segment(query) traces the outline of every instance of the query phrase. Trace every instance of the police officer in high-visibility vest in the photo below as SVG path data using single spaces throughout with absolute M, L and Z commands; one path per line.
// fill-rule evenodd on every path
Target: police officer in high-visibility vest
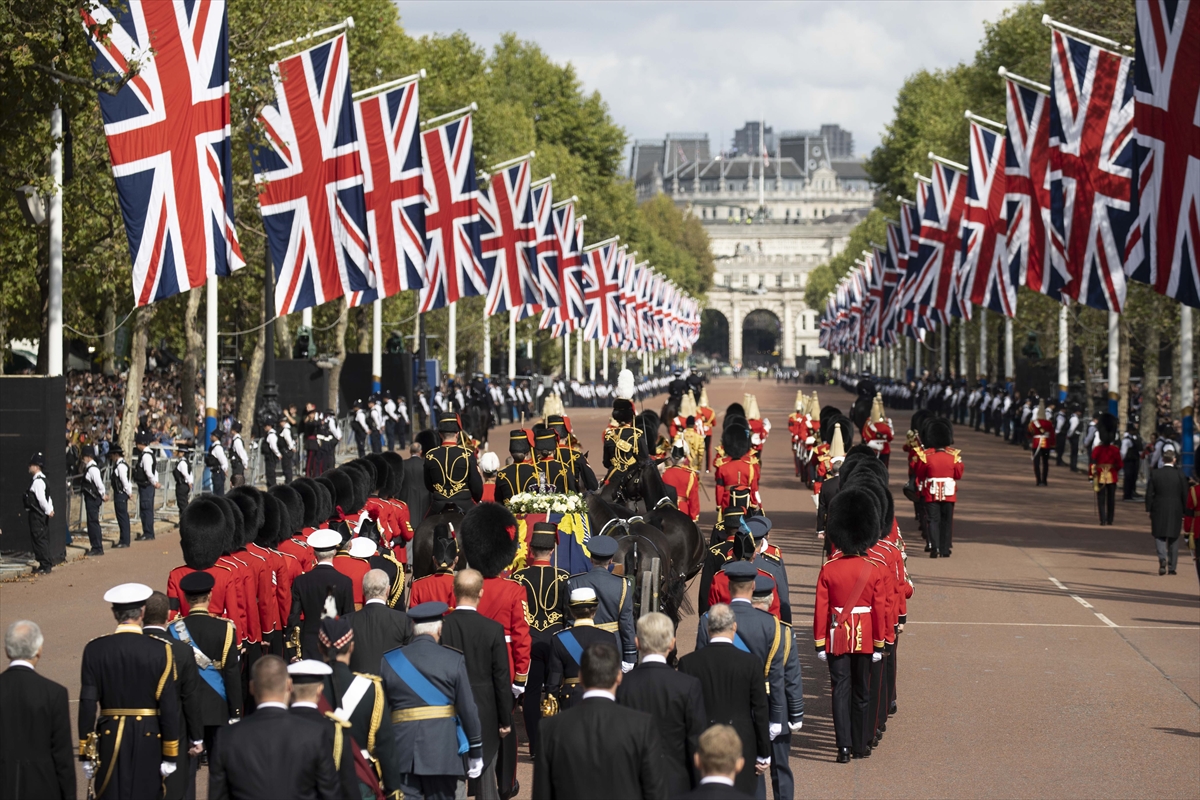
M 108 498 L 100 469 L 95 459 L 95 453 L 93 445 L 85 445 L 82 451 L 82 456 L 85 466 L 84 478 L 82 487 L 87 518 L 87 526 L 90 548 L 86 555 L 93 556 L 104 555 L 103 542 L 101 535 L 100 514 L 102 503 Z

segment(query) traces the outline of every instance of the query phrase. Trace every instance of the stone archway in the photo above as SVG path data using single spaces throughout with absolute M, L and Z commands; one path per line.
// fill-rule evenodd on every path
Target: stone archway
M 729 334 L 730 324 L 726 315 L 717 309 L 707 308 L 702 311 L 700 334 L 697 341 L 693 347 L 693 352 L 711 357 L 723 361 L 729 361 Z
M 748 313 L 742 323 L 742 362 L 744 367 L 751 368 L 761 365 L 775 366 L 779 364 L 782 356 L 784 330 L 779 317 L 772 311 L 760 308 Z

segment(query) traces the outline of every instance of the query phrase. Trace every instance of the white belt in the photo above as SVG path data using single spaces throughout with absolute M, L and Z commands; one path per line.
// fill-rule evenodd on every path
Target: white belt
M 926 483 L 932 494 L 947 497 L 955 495 L 956 484 L 955 479 L 951 478 L 928 478 Z
M 513 638 L 509 635 L 504 636 L 506 643 L 511 643 Z
M 852 608 L 851 613 L 856 614 L 870 613 L 873 607 L 867 606 L 857 606 Z M 840 607 L 834 607 L 833 610 L 838 613 L 841 613 L 843 609 Z

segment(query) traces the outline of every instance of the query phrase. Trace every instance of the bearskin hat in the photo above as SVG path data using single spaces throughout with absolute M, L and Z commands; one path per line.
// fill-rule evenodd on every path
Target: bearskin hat
M 1117 419 L 1112 413 L 1104 412 L 1099 417 L 1097 423 L 1097 429 L 1101 444 L 1110 445 L 1116 440 L 1119 424 Z
M 431 429 L 425 429 L 416 433 L 415 442 L 421 445 L 422 449 L 422 454 L 426 455 L 433 449 L 440 446 L 441 438 L 438 433 Z
M 746 417 L 746 412 L 744 406 L 740 403 L 735 402 L 731 404 L 725 409 L 725 417 L 736 416 L 744 418 Z
M 433 561 L 439 567 L 449 566 L 458 557 L 458 549 L 457 542 L 451 535 L 449 528 L 446 524 L 438 524 L 434 526 L 432 553 Z
M 377 454 L 371 453 L 362 458 L 353 460 L 351 464 L 363 470 L 371 480 L 368 494 L 373 491 L 378 481 L 378 465 L 371 459 L 380 457 Z
M 343 468 L 339 468 L 327 472 L 324 476 L 332 485 L 334 503 L 336 507 L 331 517 L 336 516 L 338 511 L 343 515 L 352 513 L 358 509 L 354 505 L 356 497 L 355 481 L 350 472 Z
M 885 483 L 869 468 L 865 467 L 856 471 L 852 480 L 848 481 L 843 479 L 841 483 L 842 489 L 848 486 L 865 487 L 872 491 L 881 511 L 880 523 L 881 527 L 880 533 L 881 537 L 890 530 L 891 522 L 894 517 L 894 498 Z
M 248 543 L 257 541 L 264 523 L 265 513 L 261 493 L 255 488 L 247 485 L 243 485 L 230 490 L 226 496 L 237 505 L 242 514 L 244 523 L 244 531 L 243 546 Z
M 255 542 L 259 545 L 266 548 L 273 548 L 290 535 L 290 517 L 284 503 L 268 492 L 262 493 L 264 514 L 264 523 Z
M 351 508 L 343 507 L 343 511 L 348 514 L 357 512 L 362 509 L 370 495 L 371 490 L 374 484 L 374 477 L 361 459 L 347 463 L 343 468 L 350 476 L 354 484 L 354 493 Z
M 485 502 L 472 508 L 462 519 L 458 536 L 462 552 L 471 568 L 477 569 L 486 578 L 495 578 L 510 565 L 517 552 L 518 544 L 516 537 L 517 524 L 515 518 L 509 510 L 499 503 Z
M 847 454 L 839 473 L 843 486 L 861 465 L 864 472 L 868 472 L 882 479 L 885 485 L 888 477 L 887 469 L 879 460 L 871 449 L 863 445 L 855 445 Z
M 909 429 L 915 431 L 920 435 L 924 423 L 930 418 L 931 414 L 927 409 L 919 409 L 912 414 Z
M 318 524 L 326 521 L 334 516 L 336 507 L 336 488 L 334 482 L 325 475 L 314 478 L 314 485 L 317 492 L 319 509 Z
M 948 447 L 954 443 L 953 429 L 949 421 L 940 417 L 931 417 L 925 424 L 921 433 L 922 443 L 927 447 L 936 449 Z
M 828 417 L 823 416 L 821 430 L 823 442 L 832 444 L 835 427 L 840 427 L 844 452 L 848 452 L 853 447 L 853 433 L 855 429 L 854 422 L 839 413 Z
M 739 425 L 745 428 L 749 429 L 749 423 L 745 416 L 734 414 L 727 414 L 723 419 L 722 428 L 723 430 L 732 426 Z
M 830 505 L 826 532 L 832 544 L 846 554 L 861 554 L 878 541 L 881 527 L 881 512 L 875 492 L 866 486 L 853 484 L 841 487 Z
M 322 497 L 317 483 L 312 479 L 305 477 L 295 479 L 289 487 L 296 492 L 302 503 L 299 517 L 295 515 L 295 510 L 289 504 L 289 511 L 293 525 L 293 533 L 307 527 L 315 527 L 321 520 L 320 514 L 323 509 Z
M 275 498 L 279 505 L 281 514 L 279 535 L 276 544 L 298 532 L 305 526 L 310 513 L 315 514 L 316 508 L 316 492 L 310 485 L 303 488 L 308 494 L 310 501 L 306 501 L 300 490 L 291 485 L 278 485 L 268 489 L 268 495 Z
M 829 418 L 843 416 L 841 411 L 836 407 L 829 405 L 820 408 L 819 418 L 821 429 L 824 434 L 825 428 L 825 423 Z
M 180 544 L 185 564 L 193 570 L 201 571 L 212 567 L 225 551 L 227 536 L 227 521 L 224 510 L 211 494 L 201 494 L 192 499 L 183 510 L 180 520 Z
M 748 426 L 734 424 L 728 427 L 722 433 L 721 443 L 726 455 L 733 459 L 740 459 L 749 452 L 751 444 L 750 439 L 750 431 Z
M 648 447 L 652 452 L 657 442 L 659 430 L 662 421 L 656 412 L 649 410 L 645 410 L 637 416 L 638 425 L 647 438 Z
M 389 498 L 398 498 L 403 490 L 404 475 L 403 466 L 403 459 L 400 454 L 390 451 L 385 451 L 381 456 L 388 469 L 388 481 L 381 494 Z
M 240 509 L 234 502 L 227 497 L 221 496 L 213 496 L 221 507 L 226 519 L 227 533 L 225 540 L 225 553 L 232 553 L 243 548 L 245 543 L 245 521 Z

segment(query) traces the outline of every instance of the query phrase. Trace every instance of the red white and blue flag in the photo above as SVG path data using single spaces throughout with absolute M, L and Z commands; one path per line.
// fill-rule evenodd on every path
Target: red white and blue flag
M 971 121 L 969 134 L 970 154 L 967 191 L 962 222 L 962 250 L 960 258 L 958 293 L 959 304 L 964 318 L 971 318 L 972 303 L 1002 313 L 1007 317 L 1015 316 L 1017 299 L 1016 292 L 1018 275 L 1006 257 L 1006 232 L 1005 201 L 1006 185 L 1004 136 Z
M 364 172 L 364 188 L 372 265 L 376 280 L 374 290 L 352 293 L 350 304 L 356 306 L 405 291 L 422 288 L 425 259 L 425 206 L 419 121 L 419 84 L 415 81 L 354 103 L 361 140 L 361 161 Z
M 533 188 L 531 198 L 536 236 L 534 248 L 533 264 L 542 295 L 542 303 L 528 306 L 529 312 L 542 314 L 539 324 L 540 329 L 549 328 L 555 321 L 553 311 L 560 299 L 560 290 L 558 282 L 558 258 L 559 244 L 554 230 L 553 213 L 553 197 L 552 182 L 546 181 Z
M 1200 102 L 1200 1 L 1144 0 L 1135 4 L 1137 19 L 1137 47 L 1134 65 L 1136 138 L 1139 146 L 1139 226 L 1144 239 L 1141 254 L 1126 264 L 1128 277 L 1153 285 L 1158 292 L 1193 307 L 1200 307 Z
M 359 138 L 351 101 L 348 43 L 344 34 L 271 65 L 277 101 L 264 107 L 259 115 L 267 143 L 254 149 L 253 160 L 264 226 L 275 270 L 275 308 L 280 316 L 318 305 L 348 293 L 373 289 Z
M 1050 108 L 1051 217 L 1053 246 L 1058 249 L 1072 278 L 1065 291 L 1069 297 L 1094 308 L 1121 312 L 1126 294 L 1125 264 L 1140 240 L 1133 201 L 1134 102 L 1131 60 L 1053 29 L 1052 34 L 1052 76 Z
M 577 222 L 573 199 L 552 208 L 552 222 L 555 234 L 558 275 L 559 302 L 555 310 L 558 323 L 572 330 L 581 326 L 585 316 L 582 281 L 583 257 L 583 237 L 582 222 Z
M 584 298 L 587 310 L 585 338 L 603 343 L 606 347 L 612 344 L 618 329 L 618 320 L 621 314 L 619 296 L 619 258 L 620 248 L 613 242 L 584 252 L 583 273 Z
M 532 262 L 537 236 L 530 193 L 531 164 L 526 160 L 501 170 L 491 177 L 490 191 L 480 193 L 481 244 L 485 269 L 492 277 L 487 297 L 486 312 L 488 316 L 542 301 L 541 289 Z
M 226 4 L 217 0 L 200 0 L 187 4 L 131 0 L 114 9 L 95 4 L 80 11 L 94 49 L 93 71 L 96 76 L 124 76 L 136 60 L 140 71 L 113 96 L 100 92 L 100 107 L 133 267 L 133 289 L 136 305 L 141 306 L 202 285 L 210 274 L 225 276 L 245 265 L 234 225 Z M 95 38 L 98 26 L 113 25 L 106 38 Z
M 961 236 L 960 225 L 965 203 L 967 179 L 965 173 L 941 163 L 933 163 L 932 168 L 932 182 L 925 188 L 924 197 L 918 186 L 918 207 L 921 213 L 920 229 L 917 234 L 919 273 L 913 286 L 910 302 L 921 316 L 928 315 L 937 321 L 948 322 L 951 315 L 957 316 L 959 312 L 955 306 L 954 278 L 961 250 Z M 913 261 L 910 255 L 910 270 Z
M 424 282 L 420 295 L 419 310 L 423 312 L 444 307 L 465 297 L 486 295 L 490 281 L 483 265 L 481 246 L 479 196 L 472 145 L 474 136 L 470 114 L 422 133 L 426 255 Z

